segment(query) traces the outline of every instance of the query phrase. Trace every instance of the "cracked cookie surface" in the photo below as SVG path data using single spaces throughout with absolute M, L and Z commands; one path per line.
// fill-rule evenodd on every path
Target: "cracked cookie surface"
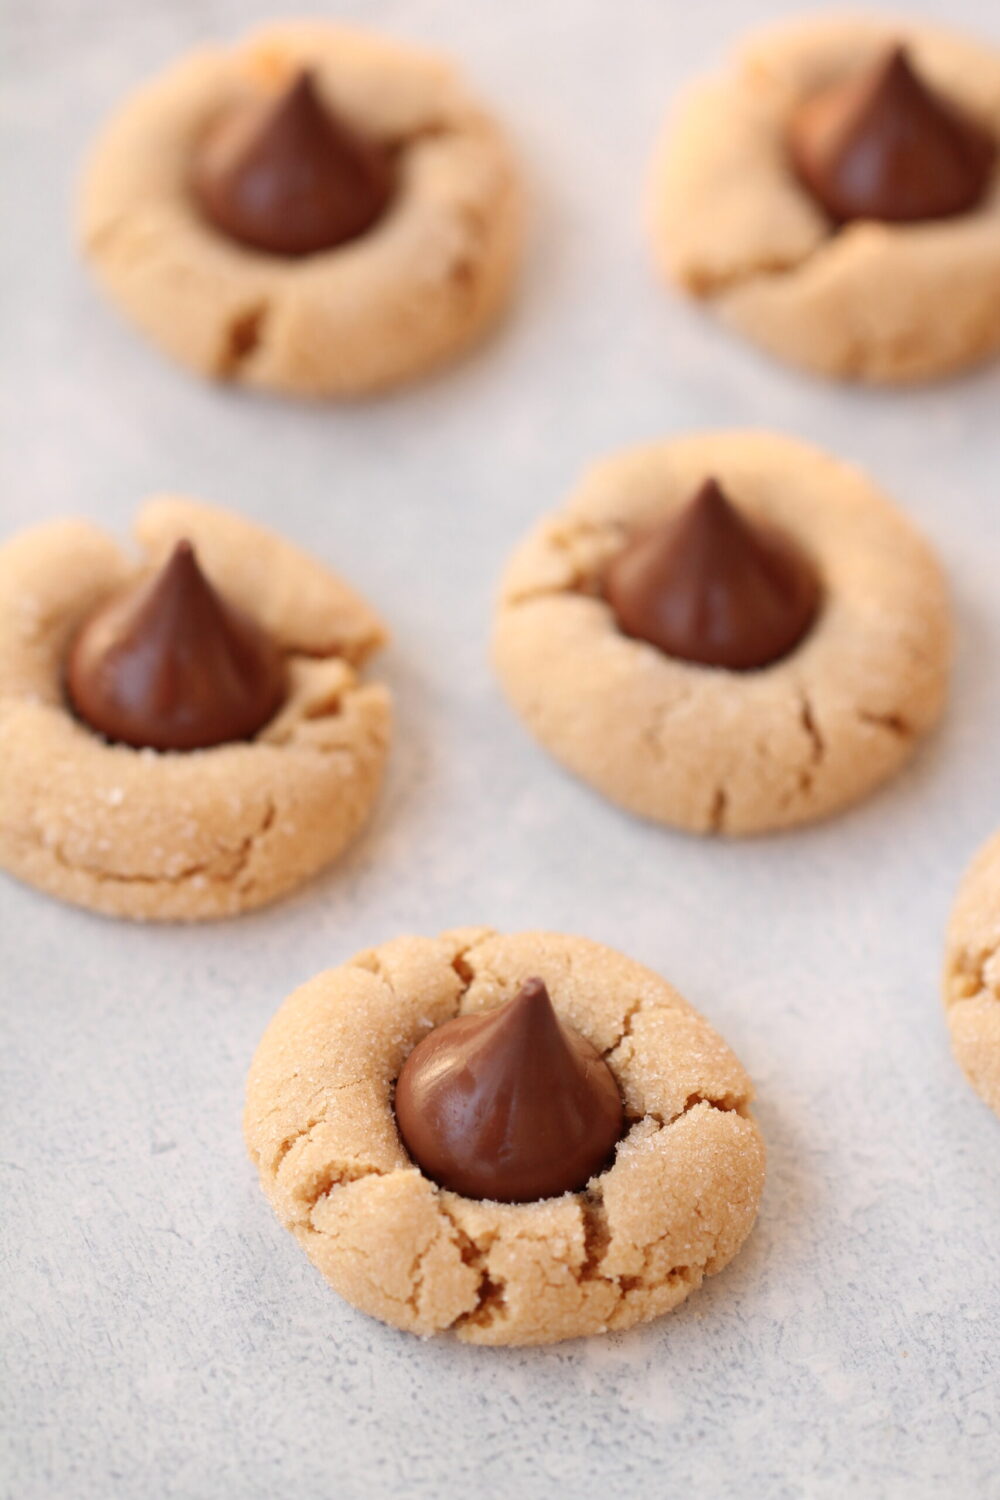
M 334 397 L 359 395 L 404 382 L 458 354 L 490 328 L 506 304 L 519 257 L 522 196 L 509 150 L 496 124 L 467 96 L 451 66 L 433 56 L 348 27 L 318 23 L 284 23 L 259 30 L 237 47 L 194 53 L 136 92 L 109 122 L 93 150 L 83 184 L 80 213 L 82 248 L 112 301 L 163 350 L 203 375 L 296 394 Z M 400 183 L 392 206 L 370 232 L 333 250 L 292 261 L 247 250 L 209 227 L 195 207 L 189 184 L 193 149 L 220 112 L 288 79 L 304 66 L 341 115 L 395 155 Z
M 711 305 L 727 324 L 780 358 L 829 376 L 895 384 L 941 376 L 986 358 L 1000 349 L 1000 168 L 978 208 L 948 220 L 903 225 L 858 221 L 836 231 L 791 170 L 785 139 L 786 124 L 801 99 L 839 77 L 862 70 L 895 43 L 904 42 L 922 76 L 1000 138 L 1000 52 L 950 32 L 908 23 L 825 17 L 776 25 L 748 41 L 725 71 L 691 87 L 668 126 L 655 157 L 649 188 L 649 217 L 656 261 L 668 277 Z
M 972 1086 L 995 1112 L 1000 1116 L 1000 831 L 988 841 L 973 860 L 961 882 L 949 924 L 944 980 L 944 996 L 954 1054 Z
M 175 496 L 150 500 L 139 512 L 134 531 L 147 564 L 163 563 L 182 536 L 192 541 L 211 578 L 228 598 L 259 620 L 286 653 L 291 684 L 285 704 L 253 740 L 201 750 L 162 753 L 109 743 L 74 718 L 65 701 L 62 663 L 77 628 L 105 599 L 132 583 L 141 569 L 101 529 L 81 521 L 57 521 L 20 534 L 0 549 L 0 865 L 53 895 L 107 914 L 147 920 L 192 920 L 230 915 L 266 903 L 299 884 L 335 857 L 364 823 L 378 793 L 389 740 L 391 708 L 387 689 L 361 680 L 358 669 L 385 641 L 383 625 L 359 596 L 317 562 L 277 536 L 225 510 Z
M 316 977 L 285 1000 L 260 1043 L 249 1074 L 244 1124 L 247 1145 L 272 1208 L 333 1287 L 354 1305 L 389 1324 L 423 1335 L 450 1330 L 466 1341 L 484 1344 L 542 1343 L 631 1326 L 669 1310 L 734 1257 L 755 1220 L 764 1177 L 764 1144 L 749 1108 L 753 1090 L 743 1068 L 710 1026 L 662 978 L 613 950 L 588 940 L 541 932 L 502 936 L 486 928 L 468 928 L 430 939 L 401 936 Z M 409 1052 L 428 1031 L 457 1015 L 490 1009 L 511 998 L 532 975 L 544 979 L 558 1014 L 602 1052 L 621 1089 L 628 1125 L 613 1164 L 579 1192 L 523 1205 L 476 1201 L 435 1186 L 410 1160 L 397 1130 L 392 1103 L 394 1083 Z
M 898 769 L 939 716 L 945 699 L 951 642 L 950 610 L 940 567 L 917 532 L 861 472 L 804 443 L 769 433 L 732 432 L 692 436 L 625 451 L 591 467 L 562 511 L 542 523 L 517 549 L 503 577 L 493 639 L 494 663 L 509 701 L 533 734 L 562 764 L 630 812 L 699 833 L 750 834 L 789 827 L 827 816 L 867 794 Z M 603 570 L 631 534 L 666 519 L 689 500 L 709 473 L 749 515 L 786 532 L 818 566 L 823 592 L 819 618 L 795 650 L 768 668 L 739 673 L 682 661 L 621 633 L 599 589 Z

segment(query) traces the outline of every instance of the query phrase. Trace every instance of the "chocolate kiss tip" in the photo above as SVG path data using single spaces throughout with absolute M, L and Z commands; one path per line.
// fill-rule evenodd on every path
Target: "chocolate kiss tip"
M 286 120 L 290 120 L 300 126 L 305 125 L 322 130 L 329 119 L 316 87 L 313 71 L 304 66 L 293 77 L 291 82 L 277 98 L 273 106 L 270 121 L 271 129 L 275 128 Z
M 691 501 L 690 508 L 692 514 L 699 511 L 707 517 L 731 518 L 736 517 L 737 513 L 714 476 L 708 476 Z
M 106 602 L 84 623 L 67 658 L 66 689 L 74 710 L 85 723 L 110 740 L 137 748 L 192 750 L 250 738 L 271 719 L 285 697 L 286 677 L 282 652 L 249 615 L 229 604 L 205 577 L 190 540 L 180 539 L 159 571 Z
M 508 1023 L 520 1014 L 529 1017 L 529 1024 L 535 1024 L 542 1019 L 555 1016 L 547 986 L 541 978 L 534 977 L 527 980 L 505 1009 Z
M 364 234 L 383 215 L 393 192 L 392 170 L 385 149 L 348 126 L 321 96 L 310 70 L 302 67 L 277 98 L 246 103 L 224 116 L 201 144 L 193 163 L 192 188 L 203 214 L 215 228 L 245 246 L 272 255 L 294 258 L 333 249 Z
M 604 1060 L 584 1038 L 559 1021 L 544 981 L 531 977 L 511 1000 L 491 1012 L 458 1017 L 437 1028 L 421 1041 L 407 1059 L 396 1086 L 396 1113 L 400 1132 L 411 1157 L 434 1182 L 468 1197 L 522 1203 L 581 1189 L 606 1164 L 623 1129 L 624 1115 L 617 1085 Z
M 670 656 L 700 665 L 745 671 L 766 667 L 788 654 L 808 632 L 818 611 L 820 588 L 815 567 L 792 540 L 779 531 L 751 520 L 732 504 L 716 479 L 708 478 L 679 513 L 628 543 L 610 562 L 604 579 L 604 593 L 624 634 L 647 642 Z
M 172 575 L 181 579 L 196 579 L 206 588 L 210 587 L 199 565 L 193 544 L 186 538 L 182 538 L 175 544 L 161 575 L 166 578 Z
M 974 209 L 987 189 L 996 159 L 996 143 L 989 133 L 952 101 L 929 86 L 913 66 L 906 45 L 895 43 L 867 71 L 833 84 L 805 99 L 789 121 L 788 142 L 793 166 L 806 187 L 837 223 L 863 218 L 901 223 L 950 217 Z

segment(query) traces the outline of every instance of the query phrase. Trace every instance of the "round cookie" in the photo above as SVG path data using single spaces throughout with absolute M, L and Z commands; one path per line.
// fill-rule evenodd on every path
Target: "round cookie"
M 1000 345 L 1000 172 L 995 165 L 990 187 L 976 209 L 947 219 L 904 224 L 859 220 L 837 229 L 792 171 L 784 131 L 799 102 L 826 84 L 869 66 L 894 43 L 903 43 L 926 81 L 1000 139 L 1000 51 L 946 31 L 914 24 L 826 17 L 779 24 L 747 42 L 724 71 L 691 87 L 668 126 L 654 160 L 649 189 L 649 213 L 655 257 L 665 275 L 714 308 L 725 323 L 781 359 L 825 375 L 883 383 L 917 382 L 959 370 L 995 353 Z
M 714 1031 L 663 979 L 617 952 L 587 940 L 546 933 L 503 935 L 477 928 L 451 931 L 434 940 L 402 936 L 316 977 L 287 999 L 267 1029 L 250 1069 L 244 1125 L 248 1148 L 273 1209 L 330 1283 L 358 1309 L 422 1336 L 451 1329 L 464 1341 L 492 1345 L 544 1343 L 629 1326 L 667 1312 L 734 1257 L 754 1223 L 763 1184 L 765 1147 L 749 1108 L 752 1090 L 744 1070 Z M 397 1129 L 392 1103 L 394 1083 L 409 1052 L 433 1028 L 454 1017 L 488 1010 L 508 999 L 532 976 L 544 980 L 559 1016 L 601 1051 L 619 1084 L 629 1125 L 611 1166 L 579 1192 L 525 1204 L 478 1201 L 438 1187 L 410 1162 Z
M 1000 1116 L 1000 832 L 979 851 L 962 880 L 950 919 L 944 979 L 944 994 L 954 1054 L 972 1086 L 995 1112 Z
M 103 531 L 80 520 L 57 521 L 23 533 L 0 548 L 0 867 L 56 896 L 106 914 L 148 920 L 193 920 L 230 915 L 264 904 L 301 883 L 335 857 L 365 822 L 379 789 L 390 733 L 391 709 L 387 689 L 361 681 L 357 670 L 386 640 L 382 623 L 358 596 L 317 562 L 275 535 L 221 509 L 182 498 L 162 497 L 143 505 L 134 530 L 146 564 L 164 562 L 180 538 L 189 539 L 225 596 L 264 626 L 286 655 L 289 691 L 281 709 L 252 740 L 171 754 L 109 743 L 78 720 L 68 708 L 62 678 L 68 647 L 84 619 L 143 572 Z
M 112 299 L 157 345 L 203 375 L 300 395 L 357 396 L 406 381 L 457 355 L 487 331 L 508 300 L 521 240 L 521 194 L 509 150 L 495 123 L 467 96 L 452 67 L 431 55 L 338 24 L 289 22 L 260 29 L 236 47 L 204 49 L 188 57 L 136 92 L 112 118 L 93 150 L 83 185 L 80 216 L 83 251 Z M 340 115 L 386 149 L 395 162 L 397 190 L 388 211 L 366 234 L 334 249 L 293 260 L 249 250 L 211 227 L 196 207 L 191 185 L 192 152 L 221 112 L 282 86 L 304 67 Z
M 503 577 L 493 637 L 493 660 L 509 701 L 534 735 L 561 763 L 628 811 L 691 831 L 750 835 L 823 818 L 862 797 L 897 770 L 943 710 L 950 654 L 950 613 L 940 566 L 916 531 L 861 472 L 804 443 L 764 432 L 701 434 L 625 451 L 591 467 L 561 512 L 546 520 L 518 547 Z M 708 476 L 714 475 L 746 514 L 785 532 L 818 566 L 823 592 L 819 617 L 793 652 L 761 670 L 737 672 L 680 660 L 621 633 L 600 589 L 603 572 L 631 535 L 677 512 Z

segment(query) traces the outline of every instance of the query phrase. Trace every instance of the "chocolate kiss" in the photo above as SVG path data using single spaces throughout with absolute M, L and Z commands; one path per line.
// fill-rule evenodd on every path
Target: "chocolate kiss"
M 816 570 L 796 545 L 783 534 L 745 517 L 731 504 L 715 480 L 710 477 L 680 514 L 630 542 L 611 562 L 604 579 L 604 593 L 624 634 L 644 640 L 679 659 L 734 670 L 763 668 L 789 653 L 808 631 L 817 613 L 820 591 Z
M 320 99 L 309 73 L 303 70 L 278 99 L 246 105 L 227 116 L 208 134 L 195 160 L 192 188 L 205 216 L 216 228 L 244 245 L 278 256 L 299 257 L 331 249 L 363 234 L 381 217 L 392 195 L 392 169 L 383 149 L 357 134 Z
M 897 47 L 863 75 L 831 85 L 805 101 L 791 118 L 788 135 L 789 152 L 799 177 L 837 223 L 861 218 L 903 223 L 941 218 L 972 210 L 986 191 L 994 165 L 997 146 L 989 134 L 948 100 L 928 87 L 913 69 L 903 48 Z
M 285 697 L 286 679 L 282 653 L 254 620 L 220 596 L 202 573 L 190 542 L 180 541 L 161 571 L 106 603 L 83 625 L 70 650 L 66 673 L 68 695 L 77 714 L 92 728 L 112 741 L 160 750 L 190 750 L 250 738 L 271 719 Z
M 625 1124 L 617 1083 L 604 1061 L 590 1043 L 558 1020 L 543 980 L 532 977 L 512 1000 L 487 1014 L 462 1016 L 443 1024 L 422 1040 L 408 1058 L 397 1083 L 395 1102 L 398 1125 L 409 1154 L 425 1174 L 440 1185 L 471 1198 L 522 1203 L 578 1190 L 606 1164 Z

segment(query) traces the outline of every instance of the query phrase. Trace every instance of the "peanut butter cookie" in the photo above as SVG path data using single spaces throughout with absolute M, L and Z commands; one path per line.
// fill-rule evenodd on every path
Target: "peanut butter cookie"
M 950 612 L 940 567 L 917 532 L 861 472 L 804 443 L 768 433 L 732 432 L 675 439 L 615 455 L 590 469 L 562 511 L 542 523 L 515 552 L 502 581 L 493 639 L 494 662 L 508 699 L 533 734 L 559 761 L 618 804 L 642 816 L 700 833 L 752 834 L 814 821 L 857 801 L 900 768 L 943 710 L 950 655 Z
M 360 1310 L 422 1336 L 451 1329 L 464 1341 L 492 1345 L 544 1343 L 634 1325 L 672 1309 L 734 1257 L 754 1223 L 763 1184 L 765 1147 L 748 1106 L 753 1092 L 745 1072 L 715 1032 L 663 979 L 611 949 L 586 940 L 539 932 L 503 936 L 479 927 L 449 932 L 436 939 L 400 937 L 318 976 L 287 998 L 263 1037 L 249 1073 L 244 1124 L 247 1143 L 274 1211 L 334 1288 Z M 483 1025 L 503 1002 L 534 1004 L 544 988 L 575 1052 L 612 1076 L 623 1117 L 614 1155 L 575 1190 L 526 1202 L 527 1178 L 510 1179 L 510 1158 L 496 1162 L 505 1202 L 452 1189 L 414 1164 L 397 1126 L 393 1091 L 409 1057 L 457 1025 L 482 1064 Z M 476 1079 L 479 1147 L 453 1137 L 466 1167 L 496 1133 L 486 1098 L 503 1117 L 497 1129 L 516 1153 L 518 1089 L 488 1076 L 501 1062 L 495 1049 Z M 558 1162 L 567 1139 L 561 1130 L 544 1145 L 526 1143 L 535 1168 L 547 1148 Z M 407 1136 L 421 1101 L 410 1090 Z M 542 1050 L 548 1059 L 560 1044 L 552 1035 Z M 591 1147 L 596 1140 L 590 1120 L 583 1125 Z
M 113 302 L 161 348 L 200 374 L 299 395 L 358 396 L 411 379 L 461 352 L 493 325 L 509 297 L 521 239 L 521 194 L 508 146 L 494 122 L 469 98 L 452 68 L 433 56 L 338 24 L 289 22 L 266 27 L 234 47 L 199 50 L 140 89 L 112 118 L 92 152 L 81 193 L 81 233 L 84 252 Z
M 23 533 L 0 548 L 0 867 L 54 895 L 107 914 L 149 920 L 192 920 L 230 915 L 264 904 L 296 886 L 333 859 L 365 822 L 380 785 L 390 732 L 390 699 L 384 686 L 362 682 L 358 670 L 386 639 L 380 620 L 349 587 L 287 542 L 231 513 L 190 500 L 164 497 L 148 502 L 139 512 L 135 531 L 145 561 L 137 565 L 102 530 L 81 521 L 57 521 Z
M 831 376 L 885 383 L 917 382 L 959 370 L 995 353 L 1000 344 L 1000 51 L 946 31 L 916 24 L 827 17 L 778 24 L 750 40 L 722 72 L 692 86 L 669 123 L 650 174 L 649 207 L 655 259 L 668 277 L 711 306 L 728 325 L 785 361 Z

